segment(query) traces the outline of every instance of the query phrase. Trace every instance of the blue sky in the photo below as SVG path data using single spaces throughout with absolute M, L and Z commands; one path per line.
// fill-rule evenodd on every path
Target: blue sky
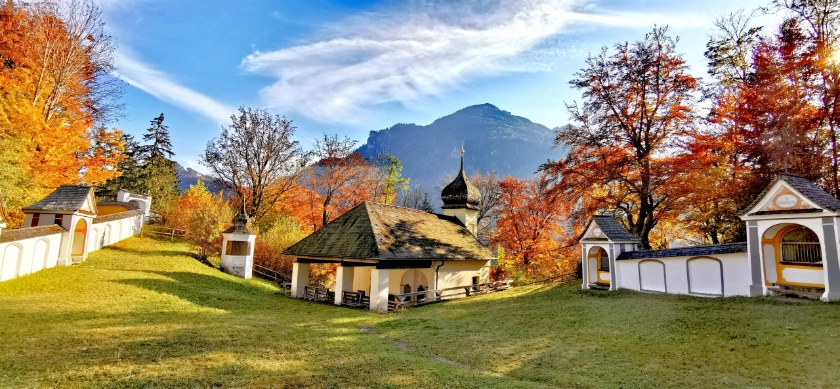
M 694 76 L 705 76 L 703 51 L 715 17 L 741 8 L 752 9 L 767 2 L 763 0 L 629 0 L 489 0 L 341 1 L 319 0 L 296 1 L 218 0 L 96 0 L 104 11 L 107 27 L 119 45 L 116 55 L 119 76 L 125 81 L 125 118 L 113 126 L 139 136 L 152 118 L 163 112 L 171 132 L 177 162 L 203 171 L 197 161 L 208 140 L 215 138 L 238 106 L 264 108 L 295 121 L 298 139 L 308 148 L 321 133 L 339 133 L 364 143 L 369 131 L 378 130 L 400 122 L 424 124 L 469 105 L 489 103 L 552 128 L 568 122 L 563 103 L 579 98 L 578 92 L 568 87 L 568 81 L 584 64 L 587 54 L 598 52 L 601 46 L 640 39 L 656 25 L 668 25 L 671 34 L 680 37 L 679 49 L 692 66 Z

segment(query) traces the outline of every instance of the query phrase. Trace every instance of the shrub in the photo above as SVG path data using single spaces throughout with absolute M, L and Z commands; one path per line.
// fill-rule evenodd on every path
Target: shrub
M 173 228 L 186 230 L 186 239 L 197 251 L 199 258 L 204 259 L 210 256 L 219 255 L 222 242 L 222 233 L 230 224 L 233 217 L 233 213 L 221 194 L 215 195 L 209 192 L 203 182 L 198 181 L 195 185 L 191 185 L 184 194 L 169 206 L 164 213 L 167 225 Z
M 287 217 L 281 217 L 257 237 L 255 245 L 254 260 L 256 264 L 271 269 L 278 273 L 287 281 L 291 280 L 292 266 L 295 257 L 281 254 L 283 251 L 307 235 L 299 226 L 295 221 Z

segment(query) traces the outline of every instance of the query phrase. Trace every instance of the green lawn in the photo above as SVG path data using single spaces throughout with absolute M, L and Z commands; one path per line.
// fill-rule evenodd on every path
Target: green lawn
M 631 293 L 585 292 L 574 282 L 558 286 L 533 286 L 384 315 L 291 300 L 269 283 L 258 280 L 244 281 L 220 272 L 186 255 L 186 245 L 143 238 L 133 238 L 95 253 L 82 265 L 47 270 L 0 284 L 0 387 L 564 387 L 744 387 L 837 386 L 840 381 L 840 305 L 815 302 L 762 299 L 711 299 Z

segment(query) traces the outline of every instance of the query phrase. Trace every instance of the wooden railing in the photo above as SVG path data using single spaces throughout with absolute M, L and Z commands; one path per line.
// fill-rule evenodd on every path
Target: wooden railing
M 334 302 L 335 298 L 335 293 L 327 289 L 318 287 L 304 286 L 304 294 L 303 298 L 307 300 L 322 302 Z
M 406 293 L 394 295 L 393 299 L 389 301 L 389 311 L 415 306 L 419 306 L 442 301 L 450 298 L 457 297 L 462 295 L 467 297 L 477 295 L 490 293 L 511 288 L 511 280 L 500 281 L 447 288 L 436 290 L 431 290 L 419 292 Z
M 291 285 L 282 274 L 266 267 L 255 264 L 253 266 L 253 275 L 257 276 L 261 278 L 269 280 L 277 284 L 283 292 L 290 292 Z
M 430 304 L 461 296 L 466 297 L 485 294 L 509 289 L 513 287 L 511 280 L 484 283 L 417 292 L 389 295 L 388 308 L 389 312 L 405 308 Z M 342 305 L 357 308 L 370 309 L 370 297 L 362 291 L 357 292 L 343 291 L 342 296 Z M 335 292 L 320 287 L 305 286 L 302 298 L 307 300 L 333 303 L 335 298 Z M 537 281 L 532 283 L 563 282 L 576 278 L 576 273 L 568 273 Z
M 370 298 L 366 295 L 364 291 L 357 292 L 353 292 L 345 291 L 342 297 L 342 305 L 344 305 L 356 308 L 369 308 L 370 304 Z
M 140 230 L 155 236 L 168 237 L 172 240 L 177 237 L 178 238 L 184 238 L 186 235 L 186 231 L 167 227 L 157 226 L 151 226 L 147 225 L 145 229 L 146 231 Z

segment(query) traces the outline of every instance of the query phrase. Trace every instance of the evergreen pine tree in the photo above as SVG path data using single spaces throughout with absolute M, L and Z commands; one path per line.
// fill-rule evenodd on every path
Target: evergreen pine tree
M 162 112 L 159 117 L 155 118 L 151 121 L 151 125 L 147 130 L 148 133 L 143 136 L 144 141 L 152 143 L 143 146 L 144 152 L 149 159 L 160 157 L 170 159 L 174 154 L 172 151 L 172 146 L 169 134 L 169 130 L 167 126 L 163 124 L 164 119 L 164 115 Z
M 161 210 L 166 208 L 180 196 L 175 162 L 170 159 L 173 155 L 168 127 L 163 124 L 164 116 L 162 112 L 159 117 L 153 119 L 143 138 L 148 143 L 141 148 L 144 159 L 142 179 L 147 194 L 152 196 L 152 209 Z

